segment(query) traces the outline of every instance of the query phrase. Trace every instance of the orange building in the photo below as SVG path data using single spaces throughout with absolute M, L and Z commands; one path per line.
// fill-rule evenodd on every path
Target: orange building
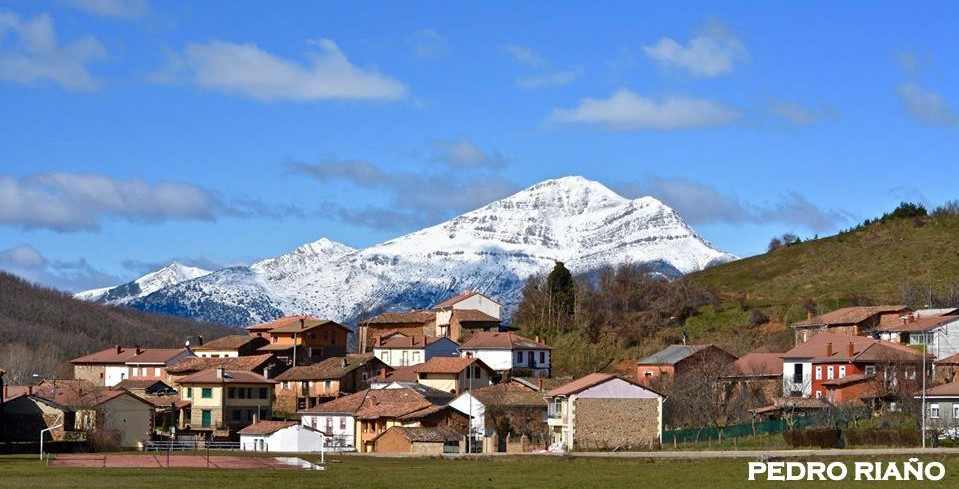
M 308 364 L 328 358 L 345 355 L 348 337 L 350 332 L 349 328 L 334 321 L 307 316 L 300 316 L 273 321 L 279 326 L 274 327 L 266 332 L 270 343 L 256 350 L 262 353 L 271 353 L 284 360 L 291 365 L 299 365 Z

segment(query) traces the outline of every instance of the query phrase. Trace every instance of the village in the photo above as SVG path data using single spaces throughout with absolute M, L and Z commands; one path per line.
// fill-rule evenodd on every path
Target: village
M 118 344 L 71 360 L 74 378 L 3 379 L 0 428 L 7 442 L 83 442 L 93 450 L 165 450 L 187 447 L 287 453 L 329 452 L 442 454 L 658 450 L 682 437 L 710 438 L 736 435 L 733 428 L 749 425 L 754 432 L 773 423 L 784 429 L 829 425 L 840 415 L 853 420 L 909 412 L 908 406 L 921 404 L 923 441 L 955 436 L 959 423 L 959 309 L 912 309 L 902 306 L 855 306 L 815 315 L 793 325 L 796 347 L 781 353 L 762 348 L 739 357 L 711 344 L 673 344 L 650 356 L 577 378 L 555 376 L 550 364 L 556 352 L 540 337 L 526 338 L 502 324 L 500 303 L 480 292 L 465 292 L 425 310 L 387 312 L 361 322 L 351 343 L 352 329 L 333 321 L 307 316 L 292 316 L 246 327 L 246 332 L 205 341 L 197 336 L 177 350 Z

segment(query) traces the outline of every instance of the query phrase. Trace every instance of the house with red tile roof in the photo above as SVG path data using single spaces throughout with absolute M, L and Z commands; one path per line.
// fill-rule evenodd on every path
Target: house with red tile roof
M 927 435 L 931 437 L 955 439 L 959 434 L 959 382 L 951 382 L 926 389 L 925 395 L 925 411 Z M 922 391 L 918 391 L 914 397 L 916 401 L 923 401 Z
M 267 420 L 271 418 L 274 398 L 274 387 L 275 381 L 253 372 L 245 370 L 230 370 L 223 368 L 209 368 L 180 378 L 177 383 L 182 404 L 179 427 L 219 435 L 227 435 L 258 420 Z
M 166 380 L 166 368 L 186 358 L 196 356 L 189 348 L 161 349 L 134 347 L 117 346 L 73 359 L 71 363 L 74 369 L 74 378 L 86 380 L 98 386 L 113 386 L 126 379 L 143 379 Z
M 522 370 L 533 376 L 550 377 L 551 348 L 541 341 L 528 339 L 512 332 L 489 331 L 476 333 L 459 347 L 460 356 L 479 358 L 497 372 L 502 373 Z
M 266 335 L 271 343 L 260 347 L 256 351 L 260 353 L 270 353 L 287 362 L 290 366 L 301 365 L 307 365 L 327 358 L 345 355 L 348 336 L 351 330 L 345 326 L 332 320 L 308 317 L 295 317 L 295 320 L 285 321 L 269 330 Z
M 373 439 L 374 453 L 408 453 L 436 455 L 464 453 L 464 435 L 454 430 L 444 427 L 413 427 L 393 426 Z
M 561 445 L 564 450 L 647 450 L 656 449 L 661 445 L 663 420 L 663 396 L 647 388 L 612 374 L 594 373 L 572 381 L 545 393 L 548 410 L 547 423 L 550 429 L 552 443 Z
M 229 370 L 243 370 L 253 372 L 271 379 L 288 368 L 286 364 L 271 354 L 261 354 L 249 356 L 212 358 L 208 357 L 188 357 L 167 368 L 167 384 L 176 386 L 179 380 L 184 377 L 208 369 L 223 368 Z
M 921 351 L 900 344 L 859 336 L 850 336 L 845 334 L 819 333 L 806 342 L 782 354 L 783 362 L 783 391 L 785 396 L 825 398 L 833 403 L 858 401 L 884 395 L 895 390 L 909 389 L 919 378 L 923 361 Z M 932 359 L 928 358 L 928 367 L 932 366 Z
M 765 351 L 755 351 L 746 354 L 729 365 L 721 380 L 726 387 L 725 391 L 728 398 L 736 398 L 746 400 L 751 404 L 751 409 L 769 405 L 782 395 L 782 386 L 783 364 L 782 353 L 777 353 Z
M 412 367 L 417 376 L 416 382 L 442 391 L 459 394 L 468 390 L 488 386 L 494 383 L 494 378 L 498 374 L 478 358 L 462 357 L 434 357 L 425 363 Z
M 435 337 L 435 324 L 436 314 L 431 311 L 424 311 L 415 310 L 411 311 L 395 311 L 385 312 L 369 319 L 359 322 L 359 342 L 361 353 L 371 351 L 378 338 L 384 338 L 397 334 L 412 338 L 419 337 Z
M 690 375 L 696 375 L 702 372 L 714 372 L 718 374 L 722 372 L 737 359 L 736 356 L 715 345 L 709 344 L 692 345 L 678 344 L 669 346 L 636 362 L 636 377 L 641 385 L 654 390 L 669 395 L 672 391 L 673 385 L 677 382 L 682 382 L 682 377 Z
M 467 417 L 447 406 L 453 395 L 424 386 L 413 388 L 404 387 L 385 389 L 370 389 L 346 396 L 299 412 L 302 423 L 328 433 L 332 438 L 332 445 L 345 449 L 353 448 L 362 452 L 374 451 L 374 439 L 393 426 L 418 427 L 431 427 L 444 426 L 465 434 L 467 426 Z
M 384 338 L 377 337 L 373 346 L 373 354 L 387 365 L 394 368 L 419 364 L 437 356 L 453 357 L 458 356 L 458 344 L 446 337 L 407 336 L 400 333 L 394 333 Z
M 290 413 L 310 408 L 334 398 L 368 388 L 370 379 L 388 366 L 368 352 L 367 354 L 351 354 L 341 357 L 333 357 L 311 365 L 293 367 L 276 376 L 275 392 L 276 396 L 275 410 Z
M 544 393 L 519 383 L 505 382 L 490 386 L 467 391 L 458 396 L 450 403 L 451 407 L 472 418 L 472 432 L 483 452 L 495 452 L 506 451 L 506 439 L 511 436 L 517 438 L 523 436 L 542 440 L 549 438 L 550 430 L 546 423 L 547 413 L 547 404 L 544 398 Z M 501 432 L 505 424 L 508 428 L 508 432 Z
M 878 306 L 859 306 L 847 307 L 828 312 L 817 316 L 809 313 L 806 320 L 795 323 L 790 326 L 795 330 L 796 345 L 806 342 L 818 333 L 825 332 L 855 336 L 862 336 L 870 334 L 883 325 L 894 324 L 900 321 L 902 316 L 911 312 L 911 309 L 903 305 L 882 305 Z
M 954 315 L 952 310 L 947 310 L 947 314 L 943 315 L 911 313 L 906 314 L 897 322 L 893 322 L 881 325 L 876 329 L 881 339 L 915 347 L 924 347 L 939 360 L 959 353 L 959 315 Z

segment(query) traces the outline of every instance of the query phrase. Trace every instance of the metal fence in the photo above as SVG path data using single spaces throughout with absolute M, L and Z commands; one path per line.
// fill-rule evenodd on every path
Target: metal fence
M 155 441 L 148 441 L 143 444 L 143 451 L 185 451 L 208 450 L 235 451 L 240 449 L 240 442 L 193 440 L 189 441 L 183 440 L 159 440 Z
M 751 423 L 745 423 L 725 426 L 722 430 L 722 439 L 781 433 L 791 429 L 803 429 L 822 426 L 829 423 L 836 422 L 846 423 L 852 420 L 870 416 L 871 410 L 867 407 L 859 409 L 848 410 L 843 417 L 839 418 L 816 414 L 810 414 L 796 417 L 791 424 L 782 419 Z M 711 440 L 718 440 L 720 430 L 714 426 L 710 427 L 669 430 L 663 432 L 663 443 L 681 443 Z

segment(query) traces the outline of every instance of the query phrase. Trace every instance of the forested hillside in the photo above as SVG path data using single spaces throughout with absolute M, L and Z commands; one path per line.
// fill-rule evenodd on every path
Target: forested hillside
M 181 347 L 185 340 L 199 334 L 209 339 L 237 332 L 233 327 L 205 324 L 162 315 L 148 314 L 129 309 L 103 306 L 74 299 L 68 294 L 35 286 L 15 276 L 0 271 L 0 367 L 8 372 L 7 383 L 27 382 L 32 374 L 63 377 L 70 374 L 69 359 L 117 344 L 150 347 Z

